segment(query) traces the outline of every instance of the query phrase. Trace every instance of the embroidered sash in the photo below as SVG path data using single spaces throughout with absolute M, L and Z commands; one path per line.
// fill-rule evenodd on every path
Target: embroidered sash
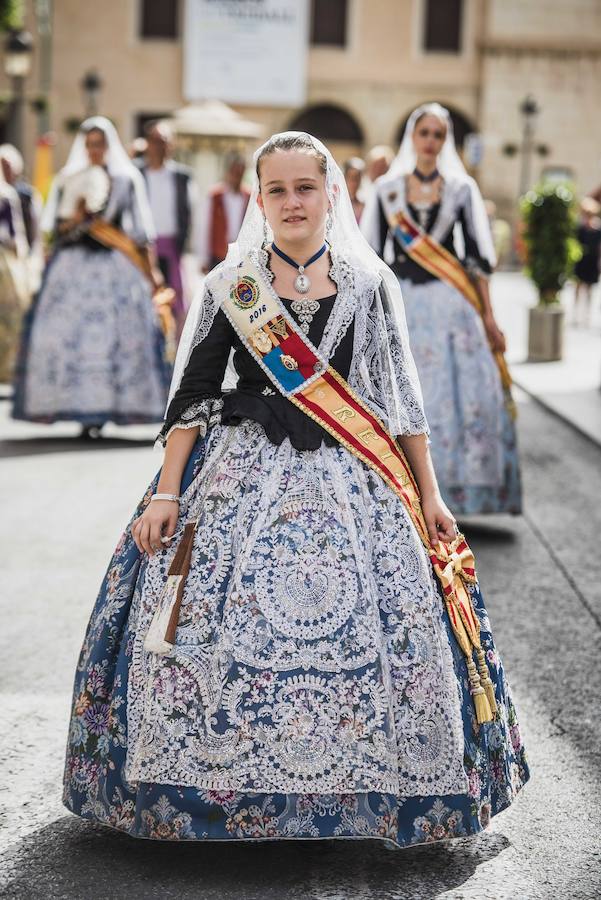
M 400 207 L 393 205 L 398 196 L 394 193 L 382 198 L 383 207 L 391 233 L 410 258 L 429 273 L 458 290 L 482 317 L 483 311 L 481 296 L 476 286 L 458 259 L 436 240 L 417 226 Z M 508 407 L 511 413 L 515 416 L 515 407 L 510 395 L 512 380 L 503 353 L 490 348 L 498 368 Z
M 455 636 L 466 657 L 470 686 L 479 722 L 491 721 L 496 711 L 494 693 L 480 639 L 479 621 L 474 611 L 468 586 L 476 582 L 474 557 L 462 534 L 449 544 L 440 542 L 435 552 L 431 546 L 415 480 L 403 451 L 382 423 L 296 326 L 265 276 L 251 260 L 247 259 L 239 268 L 237 281 L 225 280 L 215 289 L 223 310 L 248 351 L 263 369 L 279 392 L 336 438 L 338 442 L 379 475 L 402 501 L 425 547 L 442 588 L 442 593 Z M 160 653 L 161 642 L 153 642 L 147 649 Z M 172 610 L 163 610 L 162 617 L 173 622 Z M 472 659 L 475 651 L 478 669 Z
M 149 262 L 145 254 L 143 254 L 138 245 L 131 238 L 118 228 L 99 218 L 94 218 L 89 223 L 86 230 L 93 238 L 105 247 L 118 250 L 125 255 L 134 266 L 149 280 L 151 276 Z

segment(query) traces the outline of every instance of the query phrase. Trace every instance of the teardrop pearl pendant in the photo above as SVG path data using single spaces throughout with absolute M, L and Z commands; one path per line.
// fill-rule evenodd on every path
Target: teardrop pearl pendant
M 294 281 L 294 287 L 297 292 L 301 294 L 305 294 L 309 292 L 311 285 L 311 281 L 305 273 L 305 266 L 299 266 L 298 269 L 299 273 Z

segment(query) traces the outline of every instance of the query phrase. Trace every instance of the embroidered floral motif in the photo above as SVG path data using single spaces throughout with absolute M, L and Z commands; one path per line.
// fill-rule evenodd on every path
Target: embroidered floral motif
M 177 840 L 194 839 L 196 836 L 191 827 L 191 816 L 187 813 L 181 811 L 171 804 L 166 796 L 162 795 L 157 802 L 148 810 L 144 810 L 142 814 L 142 835 L 146 837 L 164 840 Z
M 102 823 L 126 832 L 131 833 L 135 826 L 135 804 L 131 798 L 125 798 L 122 789 L 116 788 L 111 802 L 104 802 L 98 799 L 90 799 L 84 806 L 84 811 L 92 816 Z
M 269 814 L 275 812 L 274 806 L 266 799 L 261 806 L 255 804 L 241 809 L 228 819 L 225 826 L 228 832 L 242 838 L 276 837 L 278 821 L 276 816 Z
M 416 818 L 414 822 L 414 843 L 427 842 L 432 842 L 461 836 L 465 834 L 465 830 L 463 826 L 463 814 L 458 810 L 452 810 L 444 804 L 441 799 L 437 799 L 426 815 Z

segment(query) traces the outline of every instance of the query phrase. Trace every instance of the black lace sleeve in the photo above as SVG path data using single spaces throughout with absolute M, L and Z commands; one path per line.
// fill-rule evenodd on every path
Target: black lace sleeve
M 163 426 L 157 438 L 164 445 L 171 432 L 177 428 L 186 429 L 199 426 L 203 437 L 211 426 L 220 420 L 223 405 L 221 387 L 234 337 L 233 330 L 223 311 L 219 310 L 206 338 L 193 349 L 180 385 L 168 408 Z
M 469 272 L 487 278 L 492 274 L 492 268 L 489 261 L 482 256 L 479 247 L 473 224 L 473 219 L 470 196 L 468 192 L 465 204 L 461 207 L 458 220 L 460 224 L 464 239 L 465 251 L 464 265 Z

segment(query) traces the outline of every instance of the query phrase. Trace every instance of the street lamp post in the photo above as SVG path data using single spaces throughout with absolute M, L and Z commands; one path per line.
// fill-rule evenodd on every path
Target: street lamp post
M 520 195 L 523 196 L 530 187 L 532 153 L 534 148 L 533 143 L 536 116 L 540 113 L 540 109 L 535 99 L 532 95 L 527 95 L 520 105 L 519 110 L 522 117 L 523 127 L 522 136 L 521 159 L 520 186 Z
M 86 118 L 95 115 L 98 113 L 98 99 L 103 83 L 98 73 L 94 70 L 88 70 L 80 81 L 80 85 L 83 95 Z
M 6 74 L 12 82 L 11 99 L 8 123 L 9 139 L 19 150 L 23 151 L 23 118 L 25 98 L 25 81 L 30 72 L 33 47 L 33 38 L 26 30 L 16 30 L 10 32 L 5 44 L 4 66 Z

